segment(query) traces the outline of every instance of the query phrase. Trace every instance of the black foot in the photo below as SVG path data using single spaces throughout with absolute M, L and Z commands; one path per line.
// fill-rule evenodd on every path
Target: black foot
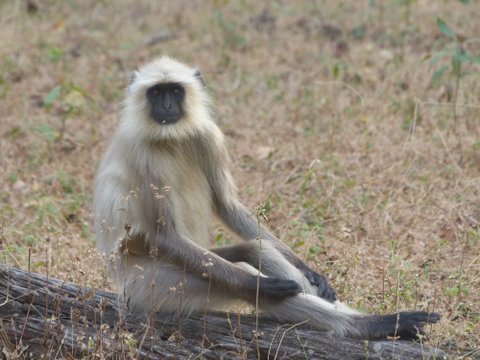
M 424 335 L 424 325 L 437 323 L 440 319 L 440 315 L 437 313 L 430 313 L 422 311 L 416 311 L 414 312 L 402 312 L 394 314 L 384 315 L 373 315 L 363 317 L 362 322 L 364 322 L 362 332 L 364 332 L 366 338 L 373 339 L 379 339 L 389 337 L 398 337 L 403 340 L 413 340 L 418 339 L 419 335 Z

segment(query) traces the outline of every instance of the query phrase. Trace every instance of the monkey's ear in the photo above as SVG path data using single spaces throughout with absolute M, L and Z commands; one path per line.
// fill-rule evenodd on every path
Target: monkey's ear
M 138 74 L 138 70 L 134 70 L 131 75 L 129 83 L 129 86 L 133 84 L 133 83 L 136 79 Z
M 203 87 L 206 87 L 206 85 L 201 74 L 199 70 L 196 70 L 194 74 L 195 77 L 199 80 Z
M 132 86 L 132 85 L 135 81 L 137 79 L 138 71 L 136 70 L 134 70 L 130 76 L 130 81 L 128 83 L 128 92 L 130 92 L 130 90 Z

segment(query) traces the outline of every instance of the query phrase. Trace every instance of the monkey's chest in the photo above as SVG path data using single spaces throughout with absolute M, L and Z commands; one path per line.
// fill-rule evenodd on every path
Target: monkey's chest
M 169 195 L 173 209 L 176 229 L 180 234 L 185 236 L 205 247 L 209 247 L 209 228 L 212 216 L 211 211 L 212 206 L 211 201 L 211 194 L 210 187 L 206 178 L 202 171 L 193 164 L 188 167 L 177 167 L 173 170 L 177 173 L 172 177 L 168 177 L 164 180 L 170 191 Z

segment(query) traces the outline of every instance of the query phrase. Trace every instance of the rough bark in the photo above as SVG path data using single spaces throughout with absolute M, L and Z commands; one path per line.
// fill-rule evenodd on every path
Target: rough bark
M 185 319 L 175 319 L 171 315 L 157 314 L 148 318 L 141 318 L 126 312 L 123 305 L 118 303 L 115 294 L 94 290 L 18 269 L 0 265 L 0 334 L 1 358 L 8 359 L 26 358 L 67 359 L 85 358 L 98 359 L 244 359 L 437 359 L 446 357 L 440 350 L 409 342 L 397 341 L 367 341 L 339 338 L 328 333 L 310 329 L 305 324 L 281 325 L 268 319 L 260 319 L 257 332 L 255 316 L 230 313 L 216 313 L 195 315 Z

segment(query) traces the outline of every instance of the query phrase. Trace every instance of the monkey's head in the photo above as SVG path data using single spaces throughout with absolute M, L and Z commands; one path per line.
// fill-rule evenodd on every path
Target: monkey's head
M 162 57 L 157 60 L 144 66 L 134 73 L 126 95 L 124 124 L 129 131 L 141 131 L 143 137 L 153 140 L 180 139 L 188 136 L 205 127 L 211 121 L 209 109 L 209 99 L 205 89 L 205 85 L 198 70 L 191 68 L 168 57 Z

